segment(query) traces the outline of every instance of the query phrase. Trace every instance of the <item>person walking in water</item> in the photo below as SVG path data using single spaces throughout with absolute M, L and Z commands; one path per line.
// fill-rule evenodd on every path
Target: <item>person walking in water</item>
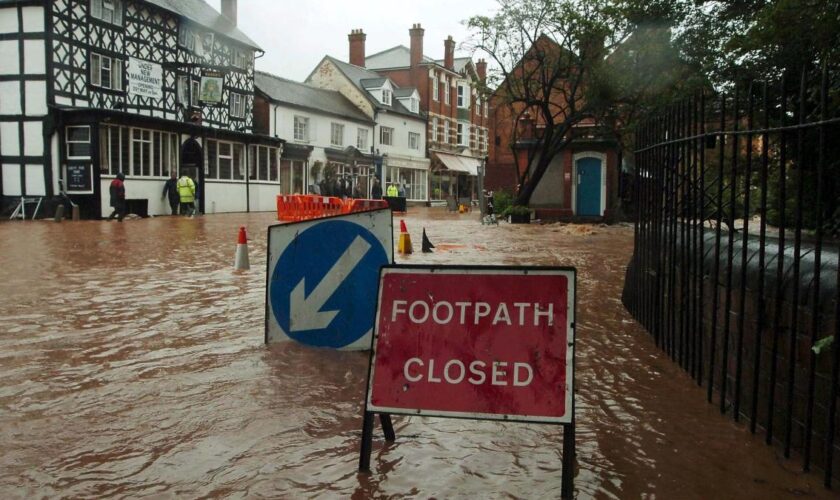
M 375 178 L 371 190 L 371 198 L 374 199 L 381 199 L 382 197 L 382 188 L 378 179 Z
M 176 215 L 178 212 L 178 207 L 180 199 L 177 184 L 178 180 L 175 172 L 173 171 L 169 179 L 165 182 L 162 197 L 166 198 L 168 195 L 168 200 L 171 210 L 172 215 Z
M 109 215 L 108 220 L 112 220 L 116 217 L 119 223 L 122 221 L 126 214 L 126 209 L 125 186 L 124 182 L 125 176 L 121 171 L 111 183 L 109 188 L 110 200 L 110 206 L 114 208 L 113 212 Z
M 194 205 L 196 189 L 195 183 L 193 181 L 188 175 L 183 174 L 177 182 L 177 187 L 180 203 L 180 211 L 182 215 L 188 215 L 192 217 L 195 209 Z

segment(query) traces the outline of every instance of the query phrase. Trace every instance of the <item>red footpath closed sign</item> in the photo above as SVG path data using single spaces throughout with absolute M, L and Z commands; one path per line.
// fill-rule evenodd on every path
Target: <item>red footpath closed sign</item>
M 574 295 L 575 271 L 569 268 L 467 267 L 394 266 L 382 268 L 366 409 L 370 412 L 475 418 L 553 423 L 573 423 Z

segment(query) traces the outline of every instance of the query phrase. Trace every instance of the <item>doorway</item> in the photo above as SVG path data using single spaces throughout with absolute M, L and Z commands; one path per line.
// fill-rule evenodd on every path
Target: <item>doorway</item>
M 181 160 L 179 168 L 179 176 L 185 174 L 192 178 L 196 185 L 196 199 L 198 202 L 198 213 L 205 213 L 205 194 L 203 150 L 201 146 L 194 137 L 190 137 L 181 147 Z
M 585 157 L 576 161 L 576 215 L 581 216 L 602 216 L 602 211 L 602 159 L 591 157 Z

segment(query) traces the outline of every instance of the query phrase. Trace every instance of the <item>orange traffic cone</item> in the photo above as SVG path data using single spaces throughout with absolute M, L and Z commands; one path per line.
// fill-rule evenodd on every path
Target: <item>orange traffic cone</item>
M 413 252 L 411 240 L 404 220 L 400 220 L 400 232 L 398 245 L 398 249 L 399 253 L 406 254 L 410 254 Z
M 234 268 L 236 270 L 249 270 L 250 268 L 247 243 L 247 237 L 245 227 L 239 227 L 238 240 L 236 250 Z

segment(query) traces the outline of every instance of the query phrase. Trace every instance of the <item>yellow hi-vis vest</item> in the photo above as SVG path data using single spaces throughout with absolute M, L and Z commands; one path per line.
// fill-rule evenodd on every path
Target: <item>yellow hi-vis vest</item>
M 186 176 L 182 176 L 177 182 L 177 186 L 180 202 L 185 203 L 190 203 L 194 201 L 195 195 L 195 185 L 193 181 L 190 177 Z
M 395 185 L 391 184 L 393 185 L 388 186 L 386 193 L 387 197 L 397 197 L 398 195 L 398 189 Z

